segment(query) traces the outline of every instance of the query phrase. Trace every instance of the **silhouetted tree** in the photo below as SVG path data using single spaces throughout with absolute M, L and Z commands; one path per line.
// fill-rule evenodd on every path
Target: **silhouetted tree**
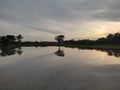
M 6 37 L 9 42 L 14 42 L 16 39 L 17 38 L 13 35 L 7 35 Z
M 7 45 L 8 44 L 8 40 L 6 36 L 1 36 L 1 42 L 3 45 Z
M 19 34 L 16 38 L 17 38 L 18 42 L 21 43 L 22 37 L 23 39 L 22 35 Z
M 120 43 L 120 34 L 119 33 L 115 33 L 113 37 L 113 43 L 117 43 L 116 44 Z
M 61 45 L 63 43 L 64 39 L 64 35 L 59 35 L 55 37 L 55 40 L 57 40 L 59 45 Z
M 0 42 L 4 45 L 6 45 L 11 44 L 15 42 L 16 38 L 14 35 L 9 35 L 5 36 L 1 36 L 0 38 Z
M 107 37 L 108 40 L 111 41 L 112 41 L 113 37 L 113 34 L 109 34 Z

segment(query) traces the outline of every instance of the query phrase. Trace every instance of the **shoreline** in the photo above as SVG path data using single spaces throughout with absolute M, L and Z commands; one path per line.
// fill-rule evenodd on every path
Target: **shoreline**
M 120 45 L 64 45 L 62 46 L 74 48 L 89 49 L 120 49 Z
M 40 47 L 54 46 L 61 46 L 66 47 L 75 48 L 88 49 L 120 49 L 120 45 L 114 45 L 116 44 L 111 45 L 113 44 L 109 45 L 83 45 L 69 44 L 65 44 L 59 45 L 55 42 L 56 43 L 28 43 L 14 44 L 7 45 L 5 46 L 4 44 L 4 46 L 1 44 L 0 43 L 0 47 L 38 47 L 42 46 Z

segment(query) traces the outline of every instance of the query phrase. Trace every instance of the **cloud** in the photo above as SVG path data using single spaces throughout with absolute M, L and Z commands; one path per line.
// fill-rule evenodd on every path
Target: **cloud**
M 52 34 L 52 33 L 41 31 L 35 29 L 37 28 L 30 28 L 22 26 L 15 24 L 9 23 L 4 21 L 0 21 L 0 36 L 5 35 L 12 34 L 10 35 L 15 35 L 15 36 L 19 34 L 22 34 L 24 36 L 24 40 L 50 40 L 52 39 L 56 36 L 53 35 Z M 53 38 L 52 36 L 53 36 L 54 36 Z M 50 37 L 47 37 L 48 36 Z
M 41 29 L 36 27 L 29 27 L 29 28 L 39 31 L 45 32 L 53 34 L 61 34 L 63 33 L 56 30 L 52 30 L 48 29 L 50 30 L 45 29 Z
M 66 22 L 70 22 L 78 20 L 91 19 L 95 18 L 100 19 L 106 20 L 108 19 L 115 20 L 119 20 L 120 13 L 119 8 L 120 10 L 120 1 L 118 0 L 96 0 L 98 1 L 94 0 L 34 0 L 36 1 L 28 0 L 20 0 L 22 1 L 14 0 L 9 1 L 7 0 L 1 0 L 0 3 L 4 4 L 0 6 L 1 10 L 0 14 L 0 18 L 7 18 L 11 20 L 15 19 L 14 22 L 18 21 L 19 19 L 19 23 L 26 23 L 26 22 L 30 23 L 32 21 L 36 21 L 39 17 L 39 20 L 47 19 L 51 19 L 55 21 Z M 104 12 L 99 12 L 99 11 L 103 11 Z
M 120 10 L 119 12 L 120 6 L 120 1 L 118 0 L 33 0 L 0 0 L 0 17 L 1 25 L 0 32 L 1 30 L 3 34 L 6 33 L 20 33 L 26 35 L 28 35 L 28 32 L 31 36 L 31 32 L 34 32 L 34 34 L 40 33 L 39 35 L 43 36 L 42 37 L 42 39 L 45 35 L 50 35 L 50 37 L 52 37 L 59 34 L 64 34 L 68 36 L 70 38 L 75 36 L 78 37 L 84 36 L 86 37 L 90 37 L 87 35 L 92 33 L 95 32 L 98 34 L 101 29 L 102 31 L 100 32 L 105 32 L 106 34 L 106 30 L 104 30 L 100 27 L 104 27 L 103 26 L 104 21 L 106 24 L 106 28 L 104 29 L 108 29 L 109 25 L 110 25 L 109 22 L 114 22 L 113 27 L 116 26 L 115 23 L 116 21 L 119 25 L 120 17 Z M 118 26 L 114 29 L 119 29 L 119 26 Z M 4 25 L 2 25 L 3 23 L 1 22 L 5 22 Z M 92 34 L 93 37 L 97 37 L 97 35 L 93 36 Z M 94 25 L 90 25 L 91 22 Z M 11 29 L 15 28 L 14 29 L 14 30 Z M 100 21 L 101 23 L 98 22 Z M 118 31 L 120 30 L 115 30 Z M 97 26 L 97 30 L 96 28 Z

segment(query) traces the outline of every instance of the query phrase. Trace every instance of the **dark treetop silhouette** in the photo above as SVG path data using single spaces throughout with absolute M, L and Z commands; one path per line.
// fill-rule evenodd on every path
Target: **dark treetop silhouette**
M 58 45 L 64 44 L 63 43 L 65 37 L 63 36 L 65 35 L 59 35 L 55 37 L 56 38 L 54 39 L 58 41 Z
M 13 35 L 8 35 L 4 36 L 1 36 L 0 39 L 0 43 L 3 45 L 16 44 L 20 43 L 18 44 L 20 44 L 23 37 L 22 36 L 22 35 L 15 36 Z

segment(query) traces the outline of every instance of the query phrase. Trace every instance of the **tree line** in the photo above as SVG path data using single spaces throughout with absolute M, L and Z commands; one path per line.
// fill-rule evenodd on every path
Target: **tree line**
M 65 36 L 63 35 L 59 35 L 55 37 L 55 40 L 58 42 L 47 42 L 41 41 L 43 42 L 37 42 L 39 41 L 34 42 L 34 44 L 39 45 L 67 45 L 65 44 L 70 45 L 103 45 L 116 44 L 120 44 L 120 33 L 116 33 L 114 34 L 109 34 L 105 37 L 99 38 L 96 40 L 85 39 L 81 40 L 64 40 Z M 21 44 L 21 43 L 26 45 L 27 44 L 31 44 L 32 46 L 33 42 L 28 42 L 30 41 L 26 42 L 21 42 L 21 41 L 23 38 L 23 36 L 21 35 L 16 36 L 12 35 L 7 35 L 5 36 L 0 36 L 0 42 L 2 45 L 17 44 Z
M 0 43 L 4 45 L 7 45 L 17 43 L 21 43 L 22 38 L 23 39 L 22 35 L 18 34 L 20 35 L 16 36 L 12 35 L 0 36 Z
M 109 34 L 105 37 L 99 38 L 96 40 L 85 39 L 81 40 L 68 40 L 64 41 L 65 44 L 69 44 L 82 45 L 101 45 L 114 44 L 120 44 L 120 33 L 117 33 L 113 34 Z

